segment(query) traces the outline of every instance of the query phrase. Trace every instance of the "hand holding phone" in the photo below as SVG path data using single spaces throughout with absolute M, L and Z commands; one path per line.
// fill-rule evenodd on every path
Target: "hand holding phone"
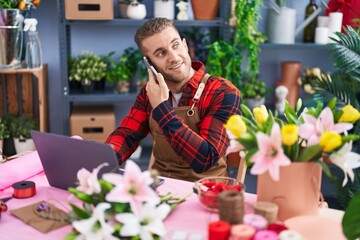
M 157 76 L 157 72 L 153 65 L 151 65 L 148 59 L 146 59 L 148 58 L 144 56 L 143 59 L 147 68 L 149 69 L 154 73 L 155 77 Z

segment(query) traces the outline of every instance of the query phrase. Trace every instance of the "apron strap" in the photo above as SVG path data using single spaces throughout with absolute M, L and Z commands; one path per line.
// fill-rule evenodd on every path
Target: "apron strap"
M 203 78 L 200 84 L 199 85 L 197 90 L 193 98 L 193 103 L 189 110 L 187 111 L 187 115 L 189 116 L 193 116 L 194 114 L 194 108 L 196 103 L 198 102 L 205 87 L 205 85 L 210 76 L 210 74 L 206 73 Z

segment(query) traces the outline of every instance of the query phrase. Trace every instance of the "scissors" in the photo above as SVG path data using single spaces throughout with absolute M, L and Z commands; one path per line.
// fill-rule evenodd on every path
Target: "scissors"
M 8 207 L 7 208 L 6 202 L 11 199 L 13 198 L 11 197 L 8 197 L 0 199 L 0 212 L 4 212 L 7 211 Z

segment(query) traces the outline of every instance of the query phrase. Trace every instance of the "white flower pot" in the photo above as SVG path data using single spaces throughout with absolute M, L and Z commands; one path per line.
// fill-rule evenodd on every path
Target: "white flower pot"
M 161 17 L 170 19 L 174 19 L 175 11 L 175 1 L 173 0 L 154 0 L 154 17 Z
M 127 9 L 127 16 L 131 19 L 139 19 L 137 20 L 144 19 L 146 16 L 146 6 L 143 4 L 130 4 Z
M 31 151 L 35 151 L 35 146 L 33 140 L 31 139 L 20 140 L 19 138 L 14 138 L 14 143 L 15 149 L 17 154 L 24 152 Z
M 245 101 L 246 106 L 247 106 L 252 110 L 254 108 L 259 107 L 265 103 L 265 98 L 263 97 L 260 98 L 250 99 L 247 98 Z

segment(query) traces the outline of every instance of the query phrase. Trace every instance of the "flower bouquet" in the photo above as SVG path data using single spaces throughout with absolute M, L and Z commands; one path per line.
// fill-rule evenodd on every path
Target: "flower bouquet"
M 317 210 L 320 196 L 321 166 L 327 176 L 332 176 L 327 163 L 333 164 L 341 168 L 344 173 L 343 187 L 348 181 L 348 175 L 352 181 L 354 177 L 353 169 L 360 167 L 360 154 L 351 151 L 353 142 L 360 138 L 358 133 L 347 133 L 353 128 L 353 124 L 360 119 L 360 113 L 349 104 L 341 109 L 336 108 L 336 99 L 334 98 L 325 106 L 319 102 L 316 107 L 306 108 L 300 113 L 302 103 L 299 99 L 294 110 L 286 103 L 284 118 L 277 117 L 263 105 L 258 108 L 254 108 L 252 113 L 245 105 L 241 105 L 243 116 L 235 115 L 229 118 L 225 126 L 230 139 L 230 145 L 227 152 L 240 152 L 240 156 L 244 157 L 249 165 L 253 164 L 250 174 L 259 175 L 257 191 L 258 199 L 267 200 L 286 207 L 293 207 L 297 204 L 304 204 L 308 199 L 310 193 L 315 193 L 308 202 L 312 206 L 310 211 L 305 214 L 314 214 Z M 311 176 L 304 178 L 285 173 L 290 167 L 299 165 L 313 168 L 305 173 Z M 305 212 L 299 212 L 300 206 L 293 212 L 286 210 L 291 215 L 282 218 L 303 214 Z M 271 187 L 270 182 L 285 183 L 286 186 Z M 264 188 L 273 196 L 262 199 Z M 292 201 L 294 196 L 284 196 L 291 192 L 301 195 Z M 279 219 L 281 212 L 281 206 L 279 206 Z M 262 180 L 263 176 L 267 176 L 266 181 Z M 319 172 L 314 168 L 319 167 Z M 284 192 L 280 193 L 281 187 Z M 262 182 L 265 186 L 260 186 Z
M 33 8 L 35 8 L 40 4 L 41 0 L 0 0 L 0 8 L 7 9 L 14 9 L 25 10 L 29 10 Z
M 79 182 L 78 187 L 68 189 L 74 196 L 82 202 L 82 208 L 74 203 L 70 203 L 72 210 L 69 215 L 69 221 L 71 222 L 74 232 L 68 235 L 66 239 L 74 239 L 79 237 L 86 239 L 117 239 L 121 238 L 142 239 L 158 239 L 165 235 L 165 228 L 163 222 L 172 209 L 185 200 L 185 198 L 174 198 L 171 193 L 164 195 L 159 195 L 154 188 L 154 184 L 158 180 L 156 176 L 152 176 L 149 171 L 141 172 L 140 168 L 129 159 L 126 164 L 124 174 L 112 173 L 107 173 L 103 174 L 101 179 L 97 178 L 98 173 L 105 164 L 99 166 L 91 172 L 83 168 L 77 174 Z

